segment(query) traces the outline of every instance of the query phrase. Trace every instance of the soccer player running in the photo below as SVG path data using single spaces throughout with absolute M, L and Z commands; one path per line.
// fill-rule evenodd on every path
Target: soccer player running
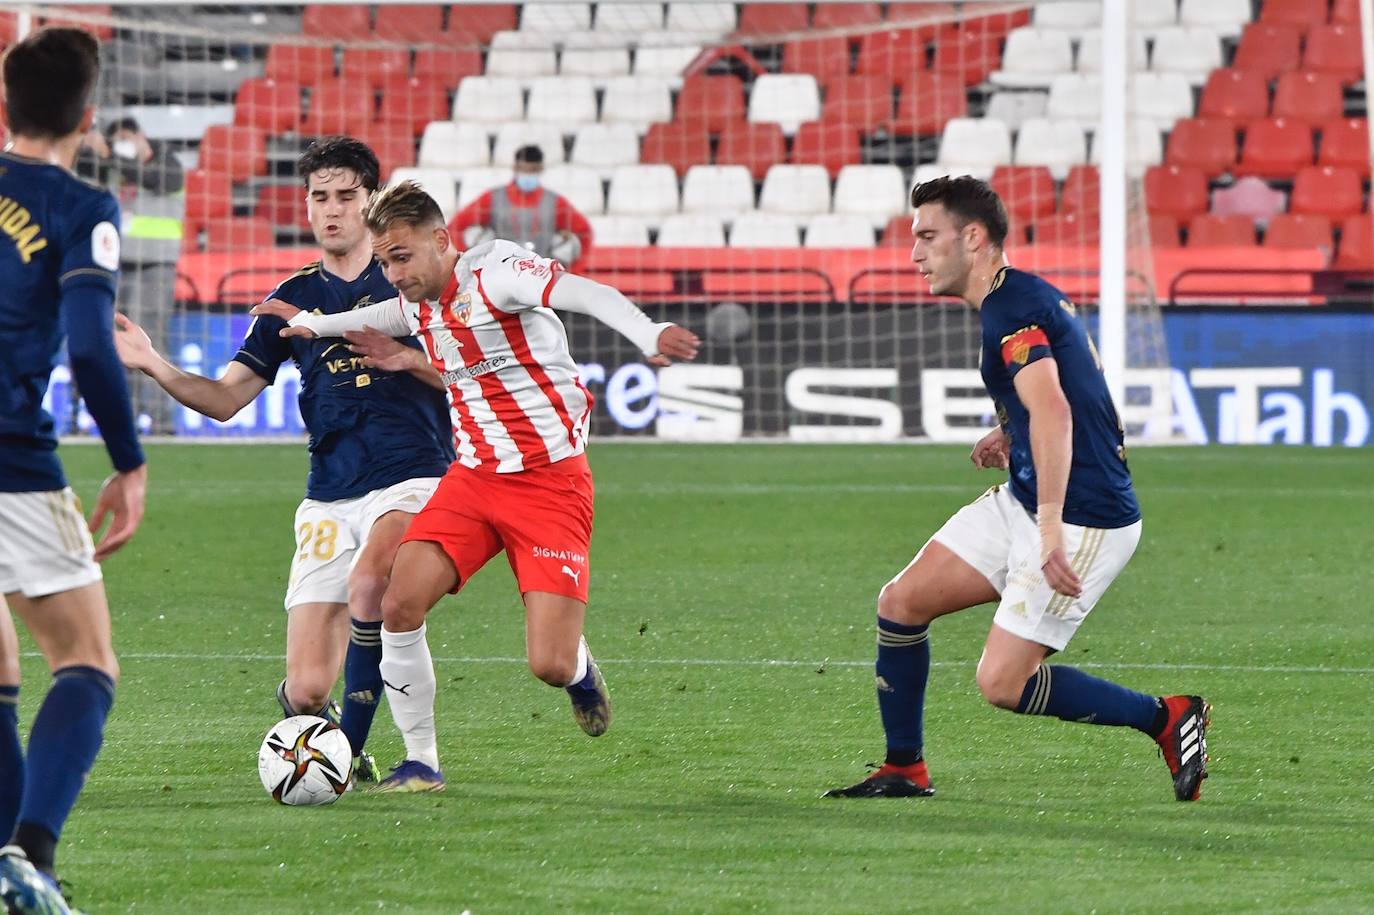
M 289 320 L 285 335 L 331 336 L 373 328 L 389 336 L 419 335 L 430 361 L 447 385 L 457 457 L 428 505 L 415 519 L 398 552 L 390 584 L 383 599 L 382 668 L 390 709 L 405 740 L 407 757 L 377 789 L 396 791 L 442 791 L 434 721 L 435 676 L 425 633 L 426 614 L 444 594 L 456 592 L 489 560 L 504 548 L 526 606 L 527 661 L 536 678 L 568 691 L 575 719 L 587 734 L 597 737 L 608 728 L 611 711 L 605 683 L 582 635 L 589 585 L 594 486 L 584 452 L 592 398 L 580 382 L 556 309 L 592 315 L 627 337 L 657 364 L 695 357 L 700 340 L 681 326 L 655 323 L 617 290 L 580 276 L 507 240 L 490 241 L 460 255 L 436 203 L 417 184 L 405 181 L 375 195 L 365 214 L 376 255 L 401 298 L 343 315 L 311 315 L 271 300 L 254 310 Z M 354 349 L 374 359 L 385 347 L 355 342 Z
M 1124 435 L 1090 338 L 1064 295 L 1041 278 L 1010 267 L 1002 249 L 1009 222 L 1002 202 L 986 183 L 969 177 L 935 179 L 913 188 L 913 260 L 935 294 L 956 295 L 979 311 L 982 330 L 981 375 L 998 411 L 999 425 L 972 449 L 974 467 L 1010 470 L 1009 478 L 952 516 L 878 597 L 876 684 L 887 749 L 885 763 L 862 782 L 826 793 L 833 797 L 924 797 L 935 793 L 923 757 L 923 711 L 930 660 L 928 628 L 940 616 L 999 600 L 975 677 L 980 690 L 991 704 L 1022 714 L 1052 716 L 1065 721 L 1131 727 L 1152 737 L 1162 749 L 1179 800 L 1195 800 L 1207 774 L 1205 734 L 1210 709 L 1199 696 L 1153 697 L 1092 676 L 1068 665 L 1045 665 L 1046 657 L 1063 648 L 1134 552 L 1141 533 L 1141 517 L 1125 458 Z
M 114 348 L 112 324 L 120 248 L 118 203 L 108 191 L 78 179 L 70 170 L 95 111 L 89 104 L 100 65 L 97 41 L 79 29 L 56 28 L 37 31 L 10 49 L 2 65 L 11 142 L 0 155 L 0 472 L 0 708 L 0 832 L 10 841 L 0 852 L 0 897 L 11 912 L 68 912 L 54 876 L 55 847 L 99 750 L 119 675 L 100 564 L 133 537 L 143 515 L 147 475 L 124 374 Z M 56 455 L 54 420 L 41 406 L 65 336 L 72 375 L 103 438 L 115 471 L 103 484 L 88 525 Z M 26 754 L 21 747 L 16 718 L 20 676 L 17 636 L 9 610 L 19 615 L 54 675 L 32 726 Z M 113 519 L 97 546 L 91 538 L 108 517 Z
M 124 364 L 147 373 L 178 402 L 212 418 L 227 421 L 275 381 L 280 364 L 292 359 L 301 372 L 300 410 L 310 437 L 311 466 L 306 495 L 295 515 L 296 544 L 284 603 L 288 612 L 286 676 L 276 691 L 283 713 L 336 717 L 329 697 L 343 665 L 344 701 L 339 723 L 352 746 L 356 781 L 376 781 L 376 766 L 363 750 L 381 694 L 381 601 L 399 541 L 453 459 L 442 383 L 417 346 L 396 346 L 384 364 L 367 366 L 340 341 L 288 340 L 279 335 L 285 322 L 270 316 L 256 318 L 244 343 L 218 380 L 183 372 L 156 352 L 140 327 L 120 314 L 116 339 Z M 368 195 L 378 187 L 379 162 L 370 148 L 354 138 L 334 137 L 317 140 L 302 156 L 297 168 L 305 188 L 307 215 L 323 257 L 282 282 L 271 295 L 324 314 L 339 313 L 396 296 L 373 255 L 362 214 Z

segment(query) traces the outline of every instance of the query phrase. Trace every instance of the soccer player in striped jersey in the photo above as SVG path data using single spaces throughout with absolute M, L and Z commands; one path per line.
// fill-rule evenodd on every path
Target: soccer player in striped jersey
M 67 913 L 53 870 L 57 840 L 99 751 L 119 674 L 100 564 L 133 536 L 143 515 L 147 471 L 137 436 L 124 372 L 115 351 L 112 326 L 120 247 L 118 203 L 108 191 L 78 179 L 70 170 L 95 111 L 89 104 L 100 68 L 96 39 L 77 29 L 55 28 L 37 31 L 10 49 L 2 64 L 7 120 L 13 140 L 0 155 L 0 589 L 0 814 L 0 835 L 10 840 L 0 852 L 0 896 L 10 912 Z M 103 484 L 88 526 L 58 458 L 54 421 L 42 404 L 65 337 L 73 377 L 102 436 L 115 471 Z M 19 614 L 53 673 L 53 682 L 31 727 L 26 754 L 21 747 L 16 720 L 19 685 L 18 642 L 9 610 Z M 97 547 L 91 536 L 111 514 L 114 519 Z
M 575 719 L 587 734 L 598 737 L 610 724 L 610 702 L 602 676 L 582 636 L 589 587 L 593 486 L 584 452 L 592 397 L 580 382 L 557 309 L 590 314 L 626 336 L 656 364 L 695 357 L 700 340 L 681 326 L 656 323 L 613 288 L 563 271 L 562 266 L 508 241 L 491 241 L 460 254 L 436 203 L 417 185 L 408 181 L 381 191 L 371 202 L 366 215 L 374 252 L 401 297 L 340 315 L 310 315 L 272 300 L 253 310 L 288 320 L 285 336 L 335 336 L 371 328 L 390 336 L 417 336 L 448 388 L 456 460 L 403 539 L 383 602 L 382 669 L 389 706 L 406 743 L 407 758 L 378 789 L 427 792 L 443 789 L 434 724 L 435 675 L 425 636 L 425 616 L 444 594 L 456 592 L 489 560 L 504 549 L 525 603 L 528 665 L 540 680 L 568 691 Z M 381 347 L 355 344 L 356 350 L 378 359 Z
M 1000 423 L 972 449 L 974 467 L 1009 470 L 1009 477 L 950 518 L 878 596 L 876 684 L 887 750 L 885 764 L 859 783 L 826 793 L 835 797 L 927 796 L 934 792 L 923 756 L 923 711 L 930 660 L 928 626 L 941 616 L 993 601 L 999 602 L 975 676 L 980 690 L 991 704 L 1022 714 L 1045 715 L 1073 722 L 1130 727 L 1152 737 L 1162 749 L 1179 800 L 1195 800 L 1207 774 L 1205 734 L 1210 707 L 1197 695 L 1151 696 L 1045 659 L 1063 648 L 1134 552 L 1141 533 L 1141 518 L 1125 456 L 1124 435 L 1090 337 L 1064 294 L 1039 277 L 1010 267 L 1002 250 L 1009 223 L 1002 202 L 986 183 L 969 177 L 934 179 L 913 189 L 913 260 L 935 294 L 956 295 L 979 311 L 982 330 L 981 373 Z

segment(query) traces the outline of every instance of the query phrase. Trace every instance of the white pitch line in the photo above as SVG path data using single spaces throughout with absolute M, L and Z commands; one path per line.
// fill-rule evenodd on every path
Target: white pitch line
M 1171 671 L 1215 671 L 1239 673 L 1367 675 L 1374 674 L 1374 667 L 1294 666 L 1266 666 L 1183 663 L 1082 662 L 1070 665 L 1081 668 Z M 872 666 L 873 660 L 723 659 L 695 658 L 599 658 L 600 662 L 609 665 L 728 667 L 766 668 L 867 668 Z M 116 652 L 120 660 L 152 661 L 167 660 L 241 662 L 284 661 L 284 654 L 232 654 L 153 652 Z M 524 657 L 434 656 L 433 660 L 437 663 L 500 664 L 526 664 Z M 933 667 L 974 667 L 976 659 L 932 661 Z M 33 658 L 42 657 L 36 652 L 23 652 L 22 657 Z

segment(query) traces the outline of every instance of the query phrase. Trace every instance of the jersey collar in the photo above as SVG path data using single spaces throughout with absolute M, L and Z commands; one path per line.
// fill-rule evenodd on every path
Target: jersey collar
M 459 283 L 456 271 L 450 278 L 439 298 L 439 303 L 441 307 L 447 307 L 456 299 L 459 289 Z

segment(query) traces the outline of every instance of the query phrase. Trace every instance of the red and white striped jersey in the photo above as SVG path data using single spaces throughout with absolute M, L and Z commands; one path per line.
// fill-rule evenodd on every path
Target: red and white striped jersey
M 593 395 L 579 382 L 579 374 L 569 350 L 564 325 L 549 303 L 549 296 L 563 269 L 561 265 L 509 241 L 497 240 L 471 249 L 459 260 L 453 276 L 437 301 L 400 302 L 404 315 L 448 389 L 457 462 L 467 467 L 500 473 L 516 472 L 554 463 L 584 452 Z

